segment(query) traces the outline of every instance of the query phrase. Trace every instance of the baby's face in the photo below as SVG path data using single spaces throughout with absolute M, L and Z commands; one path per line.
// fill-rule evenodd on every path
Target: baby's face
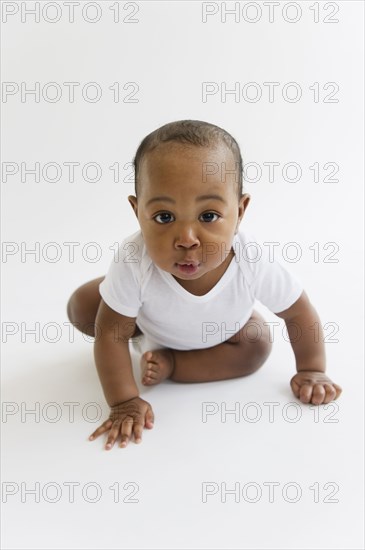
M 160 146 L 145 156 L 141 164 L 139 174 L 141 185 L 141 191 L 138 200 L 133 196 L 127 197 L 138 219 L 148 253 L 153 261 L 159 268 L 172 274 L 177 278 L 187 280 L 198 279 L 222 264 L 231 250 L 234 235 L 240 223 L 249 200 L 249 195 L 243 195 L 238 202 L 237 193 L 236 174 L 231 172 L 237 169 L 233 155 L 224 145 L 212 149 L 169 143 Z M 196 268 L 182 267 L 177 264 L 190 263 L 200 264 Z M 203 176 L 214 171 L 214 165 L 216 169 L 216 174 Z

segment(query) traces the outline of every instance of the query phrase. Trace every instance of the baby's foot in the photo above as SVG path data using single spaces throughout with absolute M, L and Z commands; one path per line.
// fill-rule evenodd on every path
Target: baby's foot
M 142 355 L 140 364 L 141 364 L 142 373 L 141 382 L 145 385 L 154 385 L 159 383 L 170 376 L 172 374 L 174 366 L 174 361 L 172 351 L 166 347 L 159 350 L 147 351 Z

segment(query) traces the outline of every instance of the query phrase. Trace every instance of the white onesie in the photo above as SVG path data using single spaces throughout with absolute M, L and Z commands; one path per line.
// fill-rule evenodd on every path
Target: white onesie
M 130 317 L 136 317 L 136 322 L 142 332 L 156 344 L 154 347 L 168 347 L 173 349 L 182 350 L 209 348 L 227 340 L 241 329 L 251 316 L 256 298 L 274 313 L 278 313 L 290 307 L 300 296 L 303 290 L 302 284 L 279 263 L 270 258 L 268 248 L 257 243 L 252 236 L 248 237 L 247 232 L 240 229 L 234 237 L 232 245 L 235 255 L 218 283 L 206 294 L 202 296 L 193 295 L 182 287 L 171 274 L 157 267 L 152 261 L 147 252 L 141 230 L 139 230 L 122 241 L 105 277 L 99 287 L 100 294 L 108 306 L 120 314 Z

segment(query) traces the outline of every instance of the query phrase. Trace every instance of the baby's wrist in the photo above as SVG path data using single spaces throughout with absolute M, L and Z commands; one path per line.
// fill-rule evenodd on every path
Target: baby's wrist
M 134 397 L 120 402 L 110 406 L 111 415 L 113 412 L 114 414 L 119 412 L 123 410 L 126 404 L 135 399 L 139 397 L 140 396 L 136 396 Z
M 296 364 L 296 369 L 298 373 L 301 372 L 311 372 L 309 371 L 316 372 L 325 373 L 326 369 L 326 361 L 321 357 L 317 358 L 315 358 L 311 360 L 303 361 L 297 361 Z
M 117 407 L 140 396 L 138 390 L 134 390 L 134 391 L 129 392 L 124 395 L 120 396 L 120 398 L 110 403 L 109 402 L 109 407 L 112 409 Z
M 306 366 L 297 366 L 296 369 L 298 374 L 301 373 L 318 373 L 325 374 L 326 370 L 324 366 L 319 366 L 311 368 L 309 368 Z

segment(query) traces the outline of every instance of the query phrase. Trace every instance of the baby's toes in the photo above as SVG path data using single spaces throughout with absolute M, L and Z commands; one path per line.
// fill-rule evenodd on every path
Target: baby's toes
M 146 351 L 141 357 L 140 361 L 140 365 L 142 369 L 143 373 L 148 368 L 152 355 L 151 351 Z
M 147 362 L 145 370 L 146 375 L 150 376 L 152 378 L 157 378 L 158 374 L 159 376 L 160 369 L 159 365 L 156 364 L 151 362 Z
M 141 364 L 147 364 L 150 360 L 151 362 L 152 356 L 152 351 L 146 351 L 141 357 Z
M 147 385 L 151 385 L 157 382 L 159 379 L 158 372 L 159 374 L 159 369 L 158 365 L 152 362 L 153 358 L 153 355 L 151 351 L 146 351 L 142 356 L 141 360 L 142 376 L 141 380 L 143 384 Z
M 149 371 L 148 369 L 145 375 L 145 378 L 149 380 L 150 382 L 159 380 L 159 378 L 158 374 L 154 371 L 149 369 Z

